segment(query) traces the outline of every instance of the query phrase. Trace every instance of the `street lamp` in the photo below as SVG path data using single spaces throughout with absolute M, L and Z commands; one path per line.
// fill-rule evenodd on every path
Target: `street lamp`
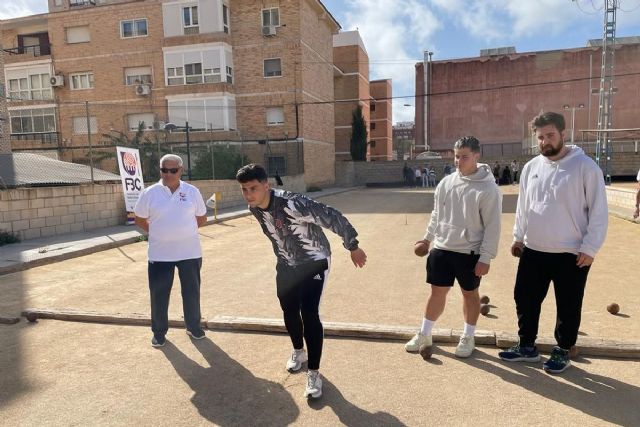
M 187 120 L 184 126 L 178 126 L 173 123 L 165 123 L 164 129 L 170 133 L 174 130 L 179 129 L 185 129 L 186 133 L 187 159 L 187 174 L 189 182 L 192 178 L 191 173 L 190 149 L 190 132 L 189 134 L 190 128 Z
M 576 106 L 570 106 L 566 103 L 562 108 L 566 110 L 570 109 L 572 110 L 571 129 L 571 142 L 572 146 L 574 143 L 575 123 L 575 112 L 576 108 L 582 109 L 586 106 L 585 105 L 581 103 Z

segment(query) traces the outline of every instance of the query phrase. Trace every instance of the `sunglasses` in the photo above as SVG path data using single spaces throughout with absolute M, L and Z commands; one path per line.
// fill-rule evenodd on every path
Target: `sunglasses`
M 163 167 L 159 170 L 163 173 L 168 173 L 175 174 L 181 169 L 179 168 L 165 168 Z

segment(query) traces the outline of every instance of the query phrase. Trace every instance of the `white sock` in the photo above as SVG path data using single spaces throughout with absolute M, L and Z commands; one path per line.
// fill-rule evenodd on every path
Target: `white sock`
M 435 323 L 435 321 L 432 321 L 426 318 L 423 318 L 421 329 L 421 334 L 425 336 L 429 336 L 432 334 L 432 330 Z
M 464 329 L 463 334 L 467 336 L 474 336 L 476 327 L 475 325 L 470 325 L 465 322 L 464 325 Z

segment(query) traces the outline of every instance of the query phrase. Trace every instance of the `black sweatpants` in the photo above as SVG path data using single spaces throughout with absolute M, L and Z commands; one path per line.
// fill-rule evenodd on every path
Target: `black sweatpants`
M 328 277 L 330 260 L 325 259 L 292 267 L 279 263 L 276 268 L 277 272 L 276 280 L 277 286 L 277 293 L 283 313 L 285 325 L 295 349 L 302 349 L 306 341 L 308 356 L 308 368 L 314 370 L 319 369 L 323 343 L 323 327 L 319 315 L 319 306 L 324 285 Z
M 533 346 L 537 337 L 541 307 L 549 289 L 550 281 L 554 282 L 557 315 L 554 335 L 558 345 L 564 349 L 570 349 L 576 342 L 581 319 L 581 309 L 587 277 L 590 267 L 580 267 L 576 265 L 577 255 L 570 253 L 547 253 L 525 248 L 520 258 L 518 268 L 514 293 L 518 319 L 520 346 Z

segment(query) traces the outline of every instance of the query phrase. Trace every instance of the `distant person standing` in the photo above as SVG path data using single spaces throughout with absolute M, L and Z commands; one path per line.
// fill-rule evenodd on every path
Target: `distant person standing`
M 634 220 L 638 218 L 640 214 L 640 169 L 637 176 L 637 178 L 638 186 L 636 194 L 635 210 L 633 216 Z
M 435 188 L 436 186 L 436 174 L 435 170 L 433 166 L 432 165 L 429 169 L 428 174 L 428 186 L 431 187 Z
M 148 275 L 151 304 L 152 332 L 152 346 L 161 347 L 165 345 L 168 328 L 168 311 L 170 295 L 174 279 L 174 272 L 177 267 L 180 280 L 182 294 L 184 319 L 187 334 L 194 339 L 203 339 L 205 334 L 201 326 L 200 294 L 202 255 L 198 229 L 206 223 L 206 206 L 198 188 L 180 180 L 183 170 L 183 161 L 178 155 L 168 154 L 160 159 L 161 181 L 143 190 L 134 210 L 136 216 L 135 223 L 148 233 Z
M 511 163 L 511 169 L 513 176 L 513 182 L 514 184 L 518 182 L 518 174 L 520 166 L 517 160 L 514 159 Z
M 570 366 L 569 351 L 576 342 L 581 319 L 581 309 L 588 273 L 596 255 L 605 240 L 608 222 L 608 212 L 605 185 L 601 168 L 576 145 L 565 145 L 565 121 L 563 115 L 548 111 L 533 119 L 533 128 L 538 142 L 540 154 L 524 165 L 521 176 L 511 251 L 519 260 L 514 292 L 518 322 L 519 343 L 508 350 L 499 353 L 499 357 L 506 361 L 519 361 L 536 362 L 541 358 L 535 345 L 537 336 L 541 306 L 553 280 L 557 315 L 555 331 L 556 346 L 552 350 L 550 359 L 543 363 L 543 370 L 552 373 L 561 373 Z
M 496 161 L 493 168 L 493 175 L 495 179 L 496 184 L 500 184 L 500 173 L 501 167 L 500 169 L 500 164 Z
M 416 166 L 415 169 L 414 174 L 415 172 L 415 182 L 414 180 L 415 185 L 413 186 L 418 187 L 422 186 L 421 185 L 422 179 L 422 174 L 421 170 L 419 166 Z
M 422 187 L 425 188 L 429 186 L 428 181 L 428 177 L 429 167 L 425 166 L 426 167 L 422 169 Z

